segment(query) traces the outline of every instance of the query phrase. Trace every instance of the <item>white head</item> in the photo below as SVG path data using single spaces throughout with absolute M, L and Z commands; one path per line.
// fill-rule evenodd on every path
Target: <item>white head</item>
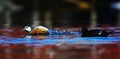
M 32 30 L 30 26 L 25 26 L 24 29 L 25 30 L 29 32 Z

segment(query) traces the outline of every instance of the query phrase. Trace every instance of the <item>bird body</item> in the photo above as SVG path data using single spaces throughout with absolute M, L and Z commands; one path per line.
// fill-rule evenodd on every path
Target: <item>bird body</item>
M 27 26 L 26 25 L 24 29 L 29 32 L 30 35 L 40 35 L 45 34 L 49 34 L 49 29 L 43 26 L 39 26 L 35 27 L 32 29 L 31 27 Z
M 82 37 L 106 37 L 110 34 L 113 32 L 108 32 L 104 30 L 99 29 L 95 29 L 89 30 L 86 28 L 82 28 L 81 32 L 82 30 Z

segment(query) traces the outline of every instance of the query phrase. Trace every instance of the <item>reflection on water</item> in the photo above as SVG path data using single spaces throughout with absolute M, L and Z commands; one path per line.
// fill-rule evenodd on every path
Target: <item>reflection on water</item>
M 0 55 L 0 59 L 120 59 L 120 38 L 119 36 L 115 37 L 86 37 L 84 38 L 80 37 L 81 35 L 82 34 L 76 31 L 72 32 L 67 31 L 59 32 L 55 31 L 49 35 L 48 36 L 42 35 L 33 36 L 27 35 L 27 33 L 22 30 L 18 29 L 11 29 L 9 32 L 7 29 L 7 31 L 0 30 Z M 3 33 L 5 33 L 5 34 L 1 34 Z M 2 33 L 1 32 L 2 31 Z
M 120 41 L 120 37 L 87 37 L 83 38 L 78 36 L 72 35 L 55 35 L 43 36 L 39 35 L 41 36 L 32 36 L 20 38 L 17 38 L 5 36 L 0 36 L 0 44 L 24 44 L 22 43 L 26 44 L 31 43 L 35 43 L 39 44 L 37 43 L 44 44 L 55 44 L 55 45 L 60 43 L 63 42 L 70 44 L 89 44 L 93 45 L 100 44 L 104 44 L 115 43 Z
M 119 53 L 120 47 L 119 45 L 120 41 L 120 37 L 96 37 L 90 38 L 88 37 L 84 38 L 79 37 L 81 36 L 76 35 L 51 35 L 47 36 L 32 36 L 25 38 L 27 37 L 20 38 L 5 36 L 0 36 L 0 59 L 81 59 L 79 58 L 86 59 L 99 59 L 97 58 L 102 59 L 119 59 L 120 57 L 119 58 L 120 51 Z M 112 56 L 109 56 L 110 55 Z

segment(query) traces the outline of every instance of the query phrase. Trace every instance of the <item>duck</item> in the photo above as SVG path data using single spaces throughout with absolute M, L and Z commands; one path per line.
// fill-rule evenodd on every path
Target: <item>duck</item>
M 81 31 L 82 33 L 81 37 L 108 37 L 110 33 L 111 34 L 113 32 L 109 32 L 105 30 L 100 29 L 96 29 L 88 30 L 88 28 L 86 27 L 82 27 Z
M 29 35 L 48 35 L 49 33 L 49 29 L 47 27 L 43 26 L 37 26 L 33 28 L 29 26 L 25 26 L 24 29 L 25 31 L 29 32 Z

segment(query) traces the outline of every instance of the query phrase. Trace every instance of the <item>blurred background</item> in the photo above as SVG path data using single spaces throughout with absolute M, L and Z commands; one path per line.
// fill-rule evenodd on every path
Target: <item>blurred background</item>
M 74 27 L 87 26 L 91 26 L 93 27 L 106 25 L 115 26 L 120 26 L 120 1 L 118 0 L 0 0 L 0 27 L 20 26 L 24 26 L 29 25 L 34 27 L 35 26 L 41 25 L 49 27 Z

